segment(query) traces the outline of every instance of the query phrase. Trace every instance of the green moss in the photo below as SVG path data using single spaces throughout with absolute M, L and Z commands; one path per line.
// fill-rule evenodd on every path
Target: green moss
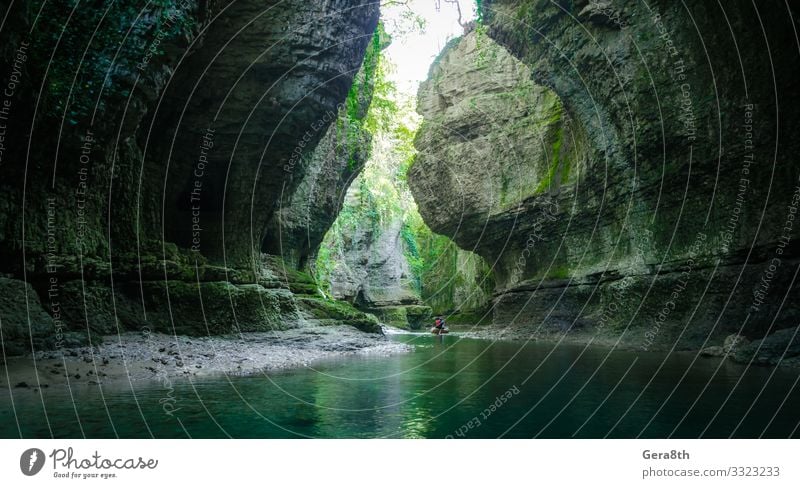
M 384 28 L 383 24 L 379 22 L 367 47 L 361 68 L 354 79 L 345 101 L 345 111 L 346 117 L 340 117 L 337 121 L 337 127 L 339 131 L 345 134 L 349 153 L 348 158 L 348 167 L 351 171 L 355 170 L 359 162 L 358 153 L 361 146 L 362 133 L 365 129 L 366 120 L 368 113 L 367 107 L 370 105 L 376 85 L 380 84 L 385 76 L 385 71 L 381 66 L 381 52 L 389 43 L 389 37 Z
M 508 205 L 512 205 L 517 202 L 508 202 L 508 188 L 510 183 L 509 179 L 504 172 L 501 176 L 501 183 L 500 194 L 499 198 L 501 207 L 504 207 Z
M 394 327 L 403 328 L 408 328 L 408 322 L 405 307 L 401 307 L 384 307 L 370 311 L 383 323 Z
M 189 335 L 209 335 L 243 332 L 278 330 L 288 327 L 296 313 L 294 301 L 290 292 L 284 289 L 267 289 L 257 284 L 241 285 L 234 285 L 228 282 L 213 282 L 195 283 L 179 281 L 142 282 L 142 297 L 147 313 L 147 323 L 152 329 L 168 333 L 173 333 Z
M 297 296 L 298 303 L 302 309 L 317 319 L 323 320 L 327 320 L 344 325 L 350 325 L 365 332 L 377 333 L 381 332 L 380 325 L 375 317 L 360 311 L 347 302 L 326 299 L 314 296 Z
M 164 46 L 192 37 L 197 28 L 196 15 L 179 0 L 152 0 L 145 5 L 127 0 L 112 2 L 101 2 L 89 9 L 75 0 L 56 2 L 45 2 L 31 2 L 30 12 L 38 12 L 32 34 L 32 56 L 41 59 L 31 65 L 47 66 L 46 90 L 44 111 L 72 126 L 105 110 L 123 106 L 131 91 L 130 73 L 136 73 L 145 53 L 154 48 L 149 65 L 160 66 L 159 58 L 165 55 Z M 160 37 L 160 45 L 152 42 L 157 33 Z
M 476 23 L 479 25 L 483 25 L 484 18 L 483 13 L 483 0 L 475 0 L 476 16 Z
M 430 307 L 422 305 L 401 305 L 399 306 L 390 306 L 371 309 L 368 311 L 375 315 L 382 323 L 399 328 L 413 330 L 417 330 L 431 322 L 432 311 Z
M 537 186 L 533 194 L 540 194 L 550 189 L 554 183 L 555 177 L 559 170 L 559 166 L 562 161 L 561 155 L 561 151 L 563 140 L 563 126 L 559 125 L 556 131 L 556 135 L 551 147 L 551 162 L 549 166 L 548 171 L 545 177 Z M 562 169 L 562 176 L 566 173 L 568 176 L 569 170 L 563 171 Z M 566 163 L 566 158 L 563 159 Z
M 547 278 L 554 279 L 566 279 L 570 277 L 570 268 L 566 265 L 561 265 L 559 266 L 552 266 L 547 272 Z
M 265 259 L 265 265 L 269 270 L 278 280 L 282 285 L 288 287 L 293 293 L 313 295 L 318 293 L 318 288 L 316 280 L 308 273 L 298 270 L 284 262 L 282 258 L 278 256 L 268 255 Z
M 413 287 L 417 293 L 421 293 L 422 289 L 422 276 L 425 270 L 425 260 L 420 256 L 419 246 L 417 242 L 417 237 L 412 227 L 409 222 L 404 222 L 401 228 L 401 237 L 404 243 L 404 254 L 409 265 L 413 276 Z
M 491 325 L 492 321 L 492 314 L 488 311 L 468 311 L 466 312 L 457 312 L 446 316 L 447 323 L 451 325 Z
M 481 307 L 485 305 L 482 301 L 491 294 L 494 284 L 490 268 L 480 257 L 461 250 L 449 238 L 433 233 L 416 213 L 416 217 L 411 226 L 418 248 L 419 260 L 413 271 L 420 283 L 420 296 L 425 304 L 438 314 L 447 313 L 459 307 Z M 470 296 L 470 303 L 456 303 L 456 297 Z
M 425 325 L 431 320 L 432 314 L 432 309 L 427 306 L 413 305 L 411 306 L 406 306 L 405 309 L 408 326 L 413 330 L 419 329 Z

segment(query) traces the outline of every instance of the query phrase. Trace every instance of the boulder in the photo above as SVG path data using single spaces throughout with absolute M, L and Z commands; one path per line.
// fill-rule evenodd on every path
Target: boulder
M 65 328 L 46 312 L 37 294 L 30 285 L 20 280 L 0 277 L 0 329 L 2 333 L 3 347 L 3 354 L 11 356 L 24 354 L 38 349 L 56 347 L 63 338 Z M 60 307 L 57 296 L 47 305 L 57 312 Z M 57 329 L 55 323 L 60 324 Z

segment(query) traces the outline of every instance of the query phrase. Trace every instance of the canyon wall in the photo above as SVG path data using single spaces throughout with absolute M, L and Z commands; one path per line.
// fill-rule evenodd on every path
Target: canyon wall
M 374 219 L 369 216 L 372 207 L 361 198 L 366 188 L 359 184 L 351 191 L 344 211 L 358 217 L 346 222 L 340 222 L 330 243 L 327 258 L 331 268 L 328 273 L 331 294 L 334 298 L 352 303 L 359 309 L 372 313 L 384 323 L 398 327 L 417 329 L 429 321 L 431 310 L 422 304 L 417 278 L 409 262 L 410 252 L 407 232 L 402 217 L 396 216 L 383 220 Z
M 395 193 L 382 198 L 380 184 L 375 184 L 378 169 L 374 164 L 361 174 L 349 191 L 341 213 L 325 240 L 320 257 L 315 264 L 320 275 L 320 282 L 329 284 L 330 294 L 376 316 L 384 323 L 398 327 L 417 329 L 432 322 L 432 315 L 446 315 L 451 323 L 474 324 L 487 318 L 493 283 L 488 265 L 476 254 L 460 249 L 447 237 L 435 234 L 423 223 L 403 182 L 393 182 Z M 397 206 L 394 202 L 405 202 Z
M 68 3 L 18 2 L 9 9 L 0 49 L 7 71 L 0 74 L 3 89 L 0 231 L 0 321 L 5 355 L 84 342 L 116 331 L 149 329 L 192 334 L 222 333 L 292 327 L 304 318 L 347 319 L 366 330 L 377 330 L 375 320 L 317 297 L 314 283 L 291 263 L 263 252 L 275 252 L 279 235 L 271 223 L 283 200 L 289 202 L 307 175 L 320 172 L 305 163 L 340 115 L 366 52 L 375 35 L 379 12 L 377 2 L 336 0 L 322 3 L 291 1 L 188 2 L 154 2 L 145 9 L 124 0 L 100 9 L 80 9 Z M 366 89 L 356 99 L 368 105 Z
M 419 156 L 409 173 L 409 185 L 430 228 L 483 257 L 495 272 L 494 325 L 519 336 L 567 336 L 579 341 L 602 340 L 646 349 L 697 348 L 718 343 L 734 332 L 755 339 L 798 324 L 798 227 L 793 225 L 800 196 L 800 170 L 796 158 L 798 143 L 790 128 L 798 124 L 798 110 L 790 101 L 799 88 L 792 66 L 799 65 L 794 27 L 783 3 L 771 2 L 769 9 L 744 2 L 694 2 L 689 6 L 662 1 L 648 3 L 576 1 L 498 0 L 483 2 L 481 21 L 475 30 L 446 48 L 420 90 L 418 111 L 426 118 L 416 140 Z
M 329 126 L 324 136 L 312 153 L 301 160 L 304 176 L 295 192 L 284 194 L 281 202 L 268 223 L 267 234 L 270 238 L 264 240 L 262 250 L 266 253 L 281 256 L 285 262 L 300 270 L 307 269 L 314 260 L 322 240 L 341 210 L 347 192 L 352 182 L 363 169 L 370 156 L 372 147 L 372 134 L 364 126 L 374 90 L 381 51 L 387 47 L 390 41 L 382 26 L 378 26 L 366 51 L 363 63 L 354 80 L 345 103 L 340 106 L 335 122 Z
M 474 253 L 460 248 L 447 237 L 433 233 L 426 227 L 417 226 L 415 232 L 416 243 L 423 266 L 419 273 L 420 295 L 423 302 L 430 307 L 435 315 L 443 315 L 450 324 L 476 325 L 491 321 L 491 302 L 494 289 L 494 278 L 490 267 L 483 258 Z

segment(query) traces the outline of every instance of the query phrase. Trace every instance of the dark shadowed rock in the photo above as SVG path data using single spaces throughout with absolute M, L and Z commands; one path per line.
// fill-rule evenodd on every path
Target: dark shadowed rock
M 378 1 L 239 1 L 226 4 L 175 0 L 141 6 L 124 1 L 109 6 L 108 17 L 101 23 L 102 11 L 88 11 L 65 26 L 71 6 L 55 2 L 11 5 L 0 50 L 7 67 L 17 63 L 23 76 L 17 83 L 4 142 L 0 237 L 0 272 L 28 281 L 34 347 L 53 347 L 48 335 L 53 323 L 36 300 L 47 297 L 50 278 L 57 282 L 64 345 L 76 345 L 108 333 L 146 328 L 197 335 L 290 327 L 300 315 L 292 293 L 317 293 L 314 285 L 273 272 L 272 260 L 261 253 L 263 243 L 279 238 L 266 230 L 282 199 L 290 201 L 304 178 L 326 189 L 324 209 L 310 215 L 313 227 L 322 229 L 336 208 L 334 181 L 344 184 L 349 175 L 303 165 L 338 116 L 373 38 L 379 15 Z M 14 354 L 30 349 L 28 327 L 20 321 L 26 303 L 16 291 L 4 297 L 3 331 Z M 322 161 L 341 163 L 341 150 L 333 141 L 327 146 L 336 156 Z M 370 102 L 364 89 L 357 98 L 364 109 Z M 11 71 L 0 74 L 3 87 Z M 34 26 L 39 5 L 43 13 Z
M 278 235 L 265 235 L 268 222 L 284 196 L 292 195 L 306 174 L 301 156 L 310 154 L 336 119 L 339 105 L 344 102 L 378 23 L 378 2 L 337 0 L 323 3 L 296 1 L 270 2 L 234 2 L 223 8 L 204 36 L 202 48 L 191 54 L 178 70 L 165 98 L 170 102 L 156 113 L 156 125 L 162 132 L 147 174 L 157 185 L 153 190 L 165 189 L 164 228 L 166 239 L 186 248 L 195 245 L 210 259 L 247 265 L 266 239 L 278 239 Z M 206 147 L 206 162 L 199 175 L 197 165 L 210 128 L 213 147 Z M 194 219 L 199 214 L 203 235 L 195 242 Z
M 58 341 L 53 319 L 46 313 L 38 296 L 31 286 L 22 281 L 8 278 L 0 277 L 0 326 L 2 332 L 4 355 L 18 355 L 36 349 L 53 347 Z M 59 331 L 60 336 L 64 331 Z
M 307 269 L 313 261 L 326 233 L 330 228 L 342 208 L 345 196 L 350 185 L 363 168 L 371 153 L 372 136 L 364 126 L 374 90 L 380 54 L 389 44 L 389 38 L 380 24 L 367 47 L 362 65 L 354 79 L 346 102 L 340 106 L 334 122 L 327 127 L 326 133 L 312 153 L 303 155 L 300 164 L 304 167 L 302 180 L 294 192 L 282 195 L 281 202 L 268 223 L 267 234 L 268 238 L 263 241 L 263 252 L 283 257 L 284 262 L 301 270 Z

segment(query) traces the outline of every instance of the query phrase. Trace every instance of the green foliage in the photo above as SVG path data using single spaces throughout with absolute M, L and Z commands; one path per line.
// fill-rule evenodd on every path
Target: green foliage
M 415 32 L 424 33 L 427 25 L 426 19 L 414 11 L 409 4 L 407 0 L 383 0 L 380 2 L 382 22 L 389 22 L 389 29 L 396 37 L 402 37 Z
M 103 1 L 90 6 L 75 0 L 59 2 L 46 2 L 33 29 L 32 44 L 34 56 L 43 57 L 40 66 L 47 66 L 45 113 L 58 118 L 64 116 L 67 123 L 73 125 L 90 117 L 97 110 L 101 112 L 129 96 L 140 66 L 147 67 L 146 59 L 164 55 L 164 45 L 171 40 L 192 35 L 196 26 L 194 15 L 183 8 L 181 0 L 158 0 L 142 1 L 124 0 L 111 2 Z
M 365 130 L 371 132 L 367 127 L 367 118 L 369 107 L 376 102 L 374 95 L 377 90 L 385 90 L 386 80 L 386 69 L 382 60 L 381 52 L 390 42 L 389 37 L 380 21 L 367 47 L 361 68 L 354 78 L 345 103 L 345 117 L 340 117 L 337 121 L 337 128 L 339 132 L 344 134 L 348 151 L 348 166 L 351 171 L 355 169 L 358 162 L 358 153 L 362 144 L 362 135 Z
M 354 240 L 372 232 L 373 240 L 392 223 L 401 222 L 400 236 L 404 255 L 411 272 L 413 286 L 424 300 L 429 297 L 440 305 L 438 310 L 452 309 L 456 289 L 463 287 L 468 279 L 457 270 L 460 250 L 446 237 L 435 234 L 424 224 L 408 187 L 407 176 L 416 156 L 414 140 L 422 120 L 416 112 L 416 100 L 413 94 L 402 93 L 390 79 L 394 68 L 385 57 L 369 58 L 369 53 L 364 66 L 374 61 L 375 69 L 367 72 L 365 78 L 350 91 L 347 108 L 348 119 L 370 134 L 372 142 L 371 156 L 364 169 L 351 186 L 342 209 L 326 236 L 318 253 L 314 268 L 317 281 L 324 290 L 329 290 L 331 278 Z M 367 82 L 371 84 L 372 93 L 366 115 L 359 119 L 359 95 Z M 447 52 L 459 39 L 452 39 L 441 53 Z M 489 291 L 493 287 L 492 280 L 482 280 Z M 489 271 L 487 266 L 480 278 L 485 278 Z
M 555 177 L 559 170 L 561 171 L 561 182 L 566 183 L 569 177 L 571 170 L 571 162 L 569 157 L 562 157 L 562 149 L 564 134 L 564 127 L 561 123 L 562 113 L 562 108 L 560 107 L 547 122 L 548 125 L 556 125 L 556 130 L 555 137 L 552 143 L 551 150 L 551 162 L 549 166 L 547 175 L 540 181 L 535 190 L 536 195 L 542 193 L 550 189 L 554 183 Z
M 425 272 L 425 261 L 420 254 L 419 247 L 417 241 L 417 237 L 412 227 L 408 222 L 404 222 L 401 231 L 401 238 L 403 239 L 405 256 L 413 275 L 413 282 L 415 290 L 420 294 L 422 293 L 422 279 Z
M 498 50 L 495 44 L 488 37 L 488 30 L 486 26 L 482 24 L 478 24 L 475 29 L 476 34 L 475 38 L 477 55 L 476 67 L 480 69 L 486 68 L 494 65 L 493 63 L 497 60 Z
M 355 119 L 354 106 L 348 106 L 348 118 L 359 124 L 360 129 L 369 132 L 372 142 L 371 157 L 362 172 L 351 185 L 346 201 L 336 220 L 324 239 L 314 267 L 316 278 L 323 288 L 328 289 L 330 278 L 338 261 L 354 235 L 368 231 L 377 235 L 390 223 L 399 220 L 404 223 L 412 212 L 416 215 L 416 207 L 406 182 L 407 171 L 414 159 L 416 152 L 413 143 L 419 123 L 419 117 L 414 110 L 415 102 L 410 95 L 401 93 L 387 76 L 394 67 L 385 58 L 379 57 L 376 61 L 376 69 L 371 72 L 372 94 L 368 109 L 362 119 Z
M 483 25 L 484 20 L 483 11 L 483 0 L 475 0 L 476 16 L 476 24 L 481 25 Z

